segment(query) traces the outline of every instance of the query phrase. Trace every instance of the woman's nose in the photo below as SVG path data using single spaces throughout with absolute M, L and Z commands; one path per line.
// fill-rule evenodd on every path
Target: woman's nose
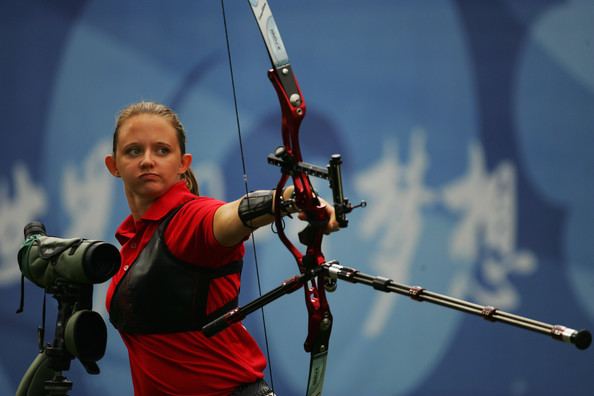
M 151 150 L 146 150 L 144 154 L 141 159 L 140 166 L 144 168 L 147 167 L 152 167 L 154 164 L 153 156 L 152 155 L 150 151 Z

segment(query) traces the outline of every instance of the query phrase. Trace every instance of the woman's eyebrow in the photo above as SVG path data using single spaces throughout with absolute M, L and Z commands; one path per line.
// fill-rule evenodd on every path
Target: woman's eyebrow
M 128 148 L 132 146 L 137 146 L 140 144 L 136 141 L 132 141 L 134 142 L 125 143 L 127 144 L 122 145 L 122 149 L 124 149 Z

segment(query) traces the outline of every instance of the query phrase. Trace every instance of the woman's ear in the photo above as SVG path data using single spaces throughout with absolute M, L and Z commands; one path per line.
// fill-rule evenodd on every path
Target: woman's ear
M 114 156 L 112 154 L 105 156 L 105 164 L 108 170 L 112 175 L 116 177 L 120 177 L 119 171 L 118 171 L 115 160 Z
M 178 173 L 181 175 L 185 173 L 188 168 L 190 168 L 193 159 L 191 154 L 186 153 L 182 155 L 180 167 Z

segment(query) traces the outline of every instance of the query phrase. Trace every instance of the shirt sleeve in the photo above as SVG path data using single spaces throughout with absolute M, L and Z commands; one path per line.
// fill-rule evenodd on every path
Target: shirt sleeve
M 214 217 L 217 210 L 225 202 L 206 197 L 198 197 L 183 206 L 170 222 L 165 233 L 165 240 L 168 247 L 175 256 L 181 260 L 201 266 L 213 268 L 223 266 L 229 262 L 241 259 L 244 253 L 243 243 L 230 247 L 223 246 L 216 240 L 213 229 Z

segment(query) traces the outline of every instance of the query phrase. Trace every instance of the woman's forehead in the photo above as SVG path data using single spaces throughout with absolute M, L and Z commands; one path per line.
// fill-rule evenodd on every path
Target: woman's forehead
M 139 114 L 141 115 L 136 115 L 127 120 L 121 125 L 119 134 L 120 139 L 146 137 L 158 137 L 169 140 L 170 139 L 177 139 L 175 129 L 168 120 L 161 116 L 149 114 Z

